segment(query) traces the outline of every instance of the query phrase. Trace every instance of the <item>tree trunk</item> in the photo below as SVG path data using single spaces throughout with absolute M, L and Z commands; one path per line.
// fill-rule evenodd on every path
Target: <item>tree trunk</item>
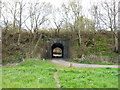
M 79 43 L 81 46 L 81 33 L 79 29 L 78 33 L 79 39 Z
M 118 31 L 118 52 L 120 55 L 120 31 Z
M 18 36 L 18 40 L 17 44 L 20 45 L 20 38 L 21 36 L 20 31 L 19 29 Z
M 115 47 L 115 52 L 118 52 L 118 37 L 116 35 L 117 35 L 117 32 L 115 32 L 116 36 L 115 34 L 114 36 L 114 40 L 115 42 L 114 41 Z

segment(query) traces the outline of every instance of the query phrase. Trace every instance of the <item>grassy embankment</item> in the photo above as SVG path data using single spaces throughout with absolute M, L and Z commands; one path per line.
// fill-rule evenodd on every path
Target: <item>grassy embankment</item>
M 62 30 L 58 35 L 53 31 L 46 31 L 48 30 L 42 31 L 38 31 L 38 33 L 30 34 L 30 33 L 26 31 L 27 32 L 21 32 L 20 45 L 18 45 L 17 39 L 19 36 L 20 35 L 16 32 L 14 32 L 10 31 L 6 33 L 3 29 L 2 36 L 2 40 L 4 41 L 2 44 L 2 50 L 3 64 L 18 62 L 22 61 L 22 58 L 46 58 L 45 49 L 46 45 L 46 41 L 48 41 L 52 39 L 59 38 L 68 39 L 69 41 L 70 53 L 71 59 L 78 58 L 80 58 L 83 53 L 86 57 L 85 62 L 94 63 L 105 63 L 103 62 L 112 63 L 116 63 L 118 60 L 118 54 L 114 52 L 114 48 L 112 36 L 112 32 L 104 31 L 94 31 L 96 32 L 90 31 L 81 31 L 81 35 L 82 41 L 80 46 L 79 47 L 78 41 L 78 37 L 77 32 L 73 31 Z M 40 40 L 37 46 L 36 48 L 36 44 L 38 41 L 40 37 Z M 35 38 L 32 37 L 36 36 L 35 37 Z

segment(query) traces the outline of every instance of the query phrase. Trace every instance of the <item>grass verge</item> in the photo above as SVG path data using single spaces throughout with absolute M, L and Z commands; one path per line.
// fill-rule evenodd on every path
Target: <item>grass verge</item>
M 118 88 L 118 78 L 119 74 L 118 73 L 118 69 L 112 68 L 71 68 L 59 66 L 51 63 L 47 61 L 43 61 L 35 59 L 30 59 L 16 66 L 4 66 L 2 69 L 2 78 L 3 76 L 2 84 L 2 88 L 57 88 L 57 84 L 54 78 L 54 72 L 57 72 L 61 87 L 62 88 L 71 88 L 75 87 L 82 88 Z

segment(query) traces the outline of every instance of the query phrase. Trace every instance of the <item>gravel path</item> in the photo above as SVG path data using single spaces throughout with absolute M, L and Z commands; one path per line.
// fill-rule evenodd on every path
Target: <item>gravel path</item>
M 116 68 L 120 68 L 120 65 L 102 65 L 88 64 L 80 64 L 66 61 L 57 59 L 54 59 L 50 61 L 52 62 L 52 63 L 61 65 L 66 67 L 70 67 L 70 65 L 73 67 L 105 67 Z

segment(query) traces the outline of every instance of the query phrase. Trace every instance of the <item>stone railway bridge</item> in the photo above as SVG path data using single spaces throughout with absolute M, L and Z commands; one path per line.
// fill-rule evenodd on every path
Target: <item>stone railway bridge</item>
M 46 46 L 45 44 L 44 52 L 41 54 L 43 54 L 43 58 L 48 59 L 56 58 L 69 59 L 72 53 L 70 47 L 71 47 L 70 43 L 72 42 L 68 39 L 58 38 L 53 38 L 51 39 L 46 41 Z M 54 49 L 58 48 L 62 51 L 61 52 L 60 54 L 62 55 L 58 56 L 60 55 L 54 56 Z M 118 53 L 120 53 L 120 30 L 118 33 Z
M 46 54 L 45 57 L 49 58 L 47 59 L 57 58 L 60 57 L 58 58 L 62 58 L 66 59 L 70 58 L 70 49 L 68 48 L 70 48 L 69 44 L 70 46 L 69 41 L 68 39 L 59 38 L 55 38 L 57 39 L 52 39 L 48 41 L 46 41 L 47 43 L 46 44 L 46 48 L 44 53 Z M 60 56 L 58 55 L 59 56 L 54 56 L 54 49 L 57 48 L 61 49 L 61 55 Z

